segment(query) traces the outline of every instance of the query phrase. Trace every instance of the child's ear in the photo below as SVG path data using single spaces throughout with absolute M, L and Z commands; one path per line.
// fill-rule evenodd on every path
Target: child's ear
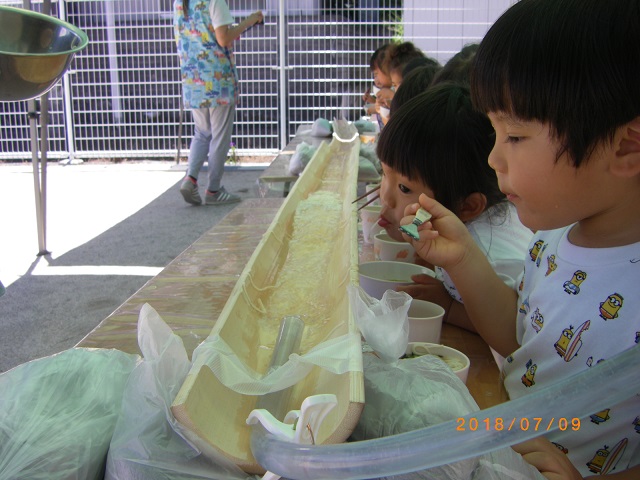
M 485 195 L 479 192 L 475 192 L 466 197 L 464 201 L 463 201 L 457 214 L 461 221 L 466 222 L 471 221 L 483 213 L 487 205 L 487 200 Z
M 621 137 L 617 147 L 615 158 L 611 164 L 611 170 L 614 174 L 625 177 L 632 177 L 640 174 L 640 117 L 636 117 L 635 119 L 621 127 Z

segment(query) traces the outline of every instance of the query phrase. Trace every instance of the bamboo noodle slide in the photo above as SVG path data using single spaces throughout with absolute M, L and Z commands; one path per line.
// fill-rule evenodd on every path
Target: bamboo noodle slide
M 299 409 L 306 397 L 319 394 L 335 394 L 339 403 L 327 417 L 315 437 L 317 443 L 340 443 L 347 439 L 358 421 L 364 400 L 360 338 L 350 309 L 347 285 L 358 285 L 357 211 L 351 201 L 356 195 L 359 143 L 358 136 L 352 142 L 323 142 L 292 189 L 241 275 L 210 335 L 197 350 L 219 340 L 227 344 L 233 358 L 262 378 L 269 370 L 281 320 L 287 316 L 297 316 L 305 323 L 299 350 L 302 357 L 312 349 L 343 338 L 358 339 L 343 354 L 353 367 L 339 374 L 314 365 L 308 374 L 292 386 L 287 404 L 281 406 L 284 412 Z M 198 365 L 195 351 L 194 364 L 172 406 L 173 415 L 187 431 L 189 437 L 206 455 L 221 454 L 249 473 L 261 474 L 265 471 L 255 460 L 250 449 L 251 428 L 245 422 L 250 412 L 256 407 L 261 395 L 245 395 L 222 383 L 209 364 Z

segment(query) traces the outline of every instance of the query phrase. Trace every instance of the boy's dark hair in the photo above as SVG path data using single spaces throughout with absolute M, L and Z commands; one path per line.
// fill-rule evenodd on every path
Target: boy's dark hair
M 370 58 L 370 70 L 372 71 L 377 68 L 378 69 L 382 69 L 382 64 L 384 63 L 386 51 L 390 44 L 384 44 L 376 49 Z
M 579 166 L 601 142 L 613 140 L 616 129 L 640 115 L 640 2 L 636 0 L 522 0 L 510 8 L 495 22 L 482 41 L 475 57 L 471 78 L 471 87 L 474 104 L 481 110 L 487 112 L 503 111 L 523 120 L 548 123 L 554 136 L 562 144 L 557 157 L 565 152 L 569 154 L 575 167 Z
M 390 108 L 390 115 L 392 115 L 399 107 L 427 89 L 431 84 L 435 76 L 441 67 L 430 64 L 418 67 L 410 71 L 403 79 L 402 83 L 395 93 L 392 100 Z
M 398 70 L 402 73 L 404 66 L 410 61 L 416 58 L 425 57 L 424 53 L 420 50 L 411 42 L 405 42 L 401 43 L 397 43 L 391 44 L 385 53 L 385 58 L 381 68 L 385 73 L 390 74 L 390 73 Z
M 377 154 L 380 160 L 390 168 L 411 179 L 419 180 L 433 190 L 435 199 L 454 212 L 458 210 L 464 200 L 472 193 L 479 192 L 487 197 L 487 208 L 504 200 L 505 196 L 499 189 L 496 174 L 488 164 L 488 156 L 493 147 L 494 141 L 493 129 L 487 117 L 472 107 L 469 89 L 465 86 L 453 84 L 442 84 L 430 88 L 403 105 L 392 115 L 380 135 L 377 147 Z
M 437 74 L 433 80 L 433 84 L 448 82 L 463 83 L 461 84 L 469 85 L 471 68 L 475 54 L 479 47 L 479 43 L 466 45 L 448 61 L 444 65 Z

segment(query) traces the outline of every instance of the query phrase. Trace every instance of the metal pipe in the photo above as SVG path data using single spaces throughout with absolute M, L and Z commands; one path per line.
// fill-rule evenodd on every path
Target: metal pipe
M 114 2 L 111 0 L 104 0 L 107 22 L 107 43 L 109 54 L 109 66 L 111 90 L 111 100 L 113 117 L 115 122 L 119 124 L 122 120 L 122 110 L 118 60 L 117 45 L 118 44 L 115 32 L 115 25 Z
M 292 353 L 299 353 L 304 327 L 304 323 L 299 316 L 285 316 L 282 320 L 278 336 L 271 359 L 270 365 L 267 373 L 276 369 L 286 363 Z M 264 409 L 268 411 L 278 420 L 283 421 L 286 414 L 292 387 L 261 396 L 258 400 L 256 406 L 257 409 Z
M 74 124 L 72 102 L 72 95 L 70 85 L 70 75 L 75 73 L 75 71 L 69 70 L 63 75 L 62 79 L 65 125 L 64 129 L 68 153 L 69 164 L 73 164 L 73 161 L 76 157 Z M 67 21 L 66 8 L 67 0 L 60 0 L 59 16 L 62 21 Z
M 28 100 L 28 116 L 30 128 L 30 137 L 35 199 L 38 240 L 38 244 L 39 250 L 38 255 L 43 255 L 47 253 L 46 248 L 45 219 L 43 210 L 44 204 L 43 192 L 41 186 L 41 175 L 38 151 L 38 136 L 37 129 L 38 111 L 35 98 Z M 23 0 L 23 7 L 28 10 L 32 9 L 31 0 Z
M 279 61 L 280 99 L 280 112 L 285 112 L 286 110 L 287 93 L 286 56 L 286 42 L 282 40 L 286 38 L 286 25 L 285 4 L 285 0 L 279 0 L 279 7 Z M 288 133 L 287 116 L 280 114 L 281 150 L 288 144 Z

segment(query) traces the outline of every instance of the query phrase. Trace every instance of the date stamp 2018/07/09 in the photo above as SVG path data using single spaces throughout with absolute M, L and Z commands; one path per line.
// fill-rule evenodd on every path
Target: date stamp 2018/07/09
M 484 418 L 472 417 L 457 417 L 456 431 L 463 431 L 489 430 L 500 431 L 504 430 L 541 431 L 550 431 L 556 428 L 562 431 L 571 430 L 576 431 L 580 430 L 581 423 L 579 418 L 568 418 L 564 417 L 545 419 L 541 417 L 514 417 L 509 419 L 501 417 L 488 417 Z

